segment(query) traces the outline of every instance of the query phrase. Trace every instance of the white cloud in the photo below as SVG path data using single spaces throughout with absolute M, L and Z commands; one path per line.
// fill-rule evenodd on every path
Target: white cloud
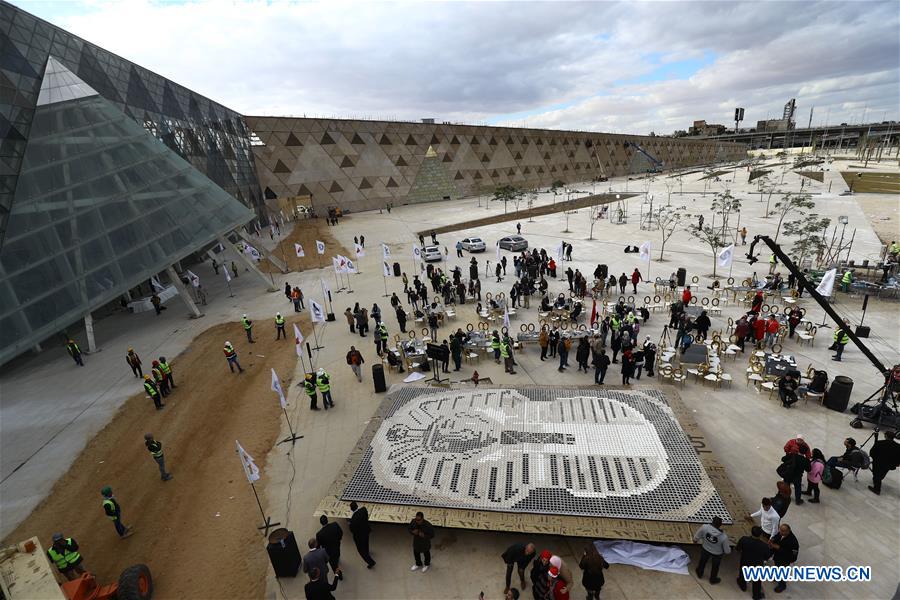
M 810 106 L 816 106 L 816 123 L 828 114 L 831 122 L 898 116 L 900 53 L 900 17 L 895 2 L 856 3 L 730 2 L 577 3 L 573 2 L 448 2 L 394 3 L 171 2 L 91 0 L 78 15 L 68 3 L 65 12 L 54 15 L 54 3 L 18 4 L 97 44 L 202 93 L 245 114 L 315 115 L 447 120 L 477 122 L 516 113 L 532 114 L 510 122 L 517 125 L 647 133 L 685 129 L 694 118 L 727 124 L 735 106 L 746 107 L 746 126 L 764 118 L 780 116 L 783 103 L 797 96 L 799 122 L 804 123 Z M 713 55 L 714 61 L 687 78 L 629 84 L 620 82 L 645 81 L 657 67 Z

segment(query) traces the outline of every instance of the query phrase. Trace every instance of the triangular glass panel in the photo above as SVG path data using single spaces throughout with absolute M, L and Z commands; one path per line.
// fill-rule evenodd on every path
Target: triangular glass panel
M 47 63 L 41 85 L 36 105 L 40 106 L 97 95 L 96 91 L 81 80 L 55 58 L 50 56 Z
M 290 132 L 285 142 L 285 146 L 290 146 L 294 147 L 299 146 L 303 146 L 302 142 L 295 136 L 293 132 Z

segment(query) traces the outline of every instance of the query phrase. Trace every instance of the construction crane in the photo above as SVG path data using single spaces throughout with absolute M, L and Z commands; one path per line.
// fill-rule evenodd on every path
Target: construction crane
M 632 147 L 646 157 L 650 161 L 653 166 L 648 172 L 653 173 L 657 173 L 663 170 L 664 166 L 662 162 L 650 154 L 639 145 L 632 141 L 626 141 L 624 144 L 624 148 Z

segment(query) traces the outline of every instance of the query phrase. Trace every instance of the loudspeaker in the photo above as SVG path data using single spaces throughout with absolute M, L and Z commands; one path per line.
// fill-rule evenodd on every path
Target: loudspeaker
M 608 266 L 605 264 L 600 264 L 599 267 L 599 275 L 598 279 L 603 280 L 607 279 L 608 277 Z
M 827 394 L 824 403 L 827 408 L 840 412 L 846 412 L 853 386 L 853 379 L 844 376 L 835 377 Z
M 860 338 L 868 338 L 870 334 L 870 326 L 857 326 L 855 330 L 856 336 Z
M 326 321 L 331 322 L 335 321 L 335 317 L 334 313 L 327 313 L 326 317 Z
M 399 262 L 394 262 L 393 267 L 393 272 L 394 276 L 398 277 L 401 276 L 401 268 Z
M 381 393 L 386 391 L 386 384 L 384 374 L 384 368 L 382 364 L 372 364 L 372 375 L 374 387 L 374 391 L 377 393 Z
M 679 268 L 677 271 L 677 285 L 683 287 L 686 285 L 686 268 Z
M 280 528 L 273 531 L 269 536 L 269 542 L 267 546 L 267 551 L 276 577 L 295 577 L 301 566 L 301 555 L 299 550 L 293 533 L 285 528 Z

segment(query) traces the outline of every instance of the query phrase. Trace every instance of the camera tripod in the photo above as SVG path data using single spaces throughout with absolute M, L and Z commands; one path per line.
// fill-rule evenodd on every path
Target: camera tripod
M 872 438 L 877 442 L 879 438 L 879 434 L 884 428 L 896 430 L 900 424 L 900 414 L 898 410 L 897 398 L 900 391 L 900 364 L 887 373 L 884 385 L 877 390 L 859 405 L 857 415 L 850 423 L 851 427 L 861 428 L 864 421 L 874 423 L 875 427 L 870 435 L 859 447 L 864 447 Z M 863 417 L 864 407 L 877 398 L 877 405 L 874 409 L 874 418 Z M 890 413 L 892 424 L 885 425 L 885 416 Z

